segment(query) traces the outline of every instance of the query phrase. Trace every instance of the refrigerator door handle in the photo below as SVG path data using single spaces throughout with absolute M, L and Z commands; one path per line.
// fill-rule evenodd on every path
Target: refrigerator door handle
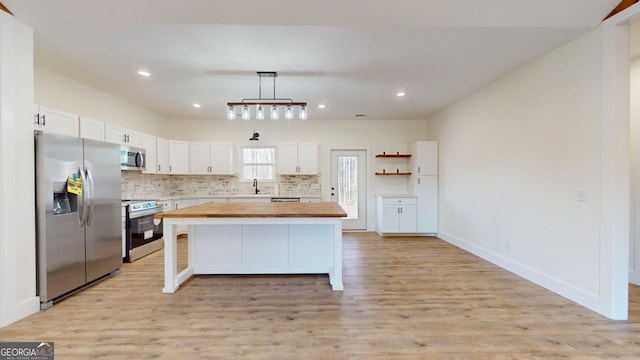
M 87 212 L 86 201 L 88 200 L 86 196 L 86 190 L 87 180 L 83 169 L 79 167 L 78 170 L 82 183 L 82 188 L 83 190 L 81 198 L 82 198 L 82 203 L 81 210 L 78 215 L 79 219 L 79 226 L 82 227 L 84 226 L 86 220 Z
M 90 191 L 89 192 L 89 204 L 86 219 L 86 224 L 87 226 L 91 225 L 92 220 L 94 211 L 94 189 L 95 191 L 93 177 L 90 170 L 87 167 L 86 172 L 86 176 L 88 183 Z

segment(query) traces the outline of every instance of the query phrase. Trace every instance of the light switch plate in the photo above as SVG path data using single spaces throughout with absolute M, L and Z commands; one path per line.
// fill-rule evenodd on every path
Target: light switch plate
M 577 190 L 577 201 L 582 202 L 586 202 L 587 198 L 587 194 L 586 190 Z

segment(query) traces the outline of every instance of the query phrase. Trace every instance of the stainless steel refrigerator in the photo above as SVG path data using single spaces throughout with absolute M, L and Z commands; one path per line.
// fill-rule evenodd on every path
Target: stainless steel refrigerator
M 117 273 L 122 264 L 121 209 L 120 145 L 48 133 L 36 132 L 35 138 L 37 264 L 37 289 L 42 309 L 52 306 L 53 301 L 63 297 L 103 277 Z

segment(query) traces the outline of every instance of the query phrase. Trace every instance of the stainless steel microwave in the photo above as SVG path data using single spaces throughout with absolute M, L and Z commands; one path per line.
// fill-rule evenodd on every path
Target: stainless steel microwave
M 130 170 L 141 171 L 146 169 L 146 154 L 145 149 L 127 146 L 121 146 L 121 170 Z

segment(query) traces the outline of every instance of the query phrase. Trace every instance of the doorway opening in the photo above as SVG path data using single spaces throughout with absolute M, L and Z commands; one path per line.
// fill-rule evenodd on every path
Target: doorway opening
M 331 149 L 331 201 L 336 202 L 347 212 L 347 217 L 343 219 L 343 230 L 366 230 L 367 226 L 366 175 L 366 150 L 341 150 Z

